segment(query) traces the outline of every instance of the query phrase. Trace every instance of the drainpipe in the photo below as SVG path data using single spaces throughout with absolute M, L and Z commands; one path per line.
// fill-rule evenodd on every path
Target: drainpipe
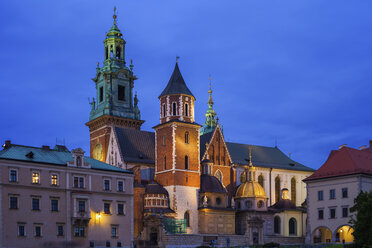
M 272 189 L 271 185 L 272 183 L 271 176 L 272 168 L 270 168 L 269 177 L 269 188 L 270 202 L 270 207 L 272 204 Z

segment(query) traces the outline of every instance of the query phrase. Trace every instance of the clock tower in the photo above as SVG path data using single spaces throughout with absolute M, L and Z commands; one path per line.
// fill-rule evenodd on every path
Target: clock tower
M 108 32 L 104 41 L 104 60 L 101 68 L 97 62 L 96 74 L 93 80 L 95 84 L 97 95 L 90 103 L 91 107 L 89 122 L 85 124 L 89 127 L 90 133 L 90 145 L 91 157 L 101 161 L 106 161 L 108 147 L 112 128 L 117 127 L 136 129 L 140 129 L 143 122 L 140 118 L 140 112 L 138 106 L 138 100 L 137 95 L 133 95 L 134 81 L 137 79 L 133 72 L 133 66 L 132 62 L 127 68 L 125 58 L 125 41 L 122 34 L 117 25 L 117 16 L 114 8 L 113 24 Z

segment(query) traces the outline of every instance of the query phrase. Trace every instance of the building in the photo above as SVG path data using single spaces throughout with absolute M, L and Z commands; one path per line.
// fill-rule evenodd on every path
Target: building
M 312 175 L 304 180 L 307 185 L 307 211 L 308 215 L 307 238 L 307 243 L 328 243 L 333 242 L 337 243 L 350 242 L 354 240 L 352 234 L 353 230 L 349 222 L 351 216 L 350 209 L 354 204 L 354 200 L 361 191 L 372 191 L 372 141 L 370 141 L 370 148 L 364 146 L 358 149 L 351 148 L 346 146 L 340 146 L 339 150 L 332 150 L 326 162 Z
M 17 247 L 129 247 L 132 241 L 133 233 L 133 176 L 132 172 L 86 157 L 83 150 L 79 148 L 69 151 L 65 146 L 57 145 L 52 149 L 47 146 L 40 148 L 12 144 L 8 140 L 0 152 L 0 247 L 8 248 Z
M 91 154 L 94 158 L 120 168 L 132 170 L 135 176 L 134 189 L 134 237 L 139 246 L 164 245 L 179 245 L 177 240 L 188 240 L 195 245 L 221 239 L 227 244 L 226 238 L 233 237 L 230 244 L 239 244 L 258 243 L 285 238 L 290 243 L 298 242 L 304 239 L 303 224 L 305 220 L 302 205 L 306 197 L 306 187 L 302 180 L 311 175 L 313 170 L 291 159 L 278 148 L 227 142 L 213 106 L 212 91 L 210 82 L 208 106 L 205 123 L 201 125 L 196 122 L 195 109 L 197 107 L 195 98 L 183 77 L 177 61 L 169 80 L 158 97 L 160 123 L 154 125 L 154 132 L 141 130 L 141 120 L 137 97 L 132 91 L 135 79 L 132 62 L 127 68 L 125 57 L 125 41 L 117 25 L 117 18 L 114 14 L 114 23 L 107 35 L 103 47 L 105 55 L 102 67 L 97 66 L 96 75 L 93 80 L 97 90 L 97 102 L 93 99 L 89 122 Z M 237 196 L 237 187 L 241 187 L 247 181 L 246 168 L 254 164 L 255 176 L 250 179 L 249 184 L 259 185 L 263 196 L 255 204 L 264 202 L 264 207 L 259 209 L 252 208 L 240 209 L 234 200 L 244 203 L 249 200 L 258 199 L 257 195 L 245 192 Z M 252 240 L 257 231 L 251 231 L 251 236 L 245 232 L 251 227 L 246 223 L 252 216 L 261 222 L 261 239 Z M 274 233 L 274 217 L 281 220 L 280 230 Z M 295 219 L 296 227 L 294 232 L 287 231 L 291 218 Z M 286 187 L 288 199 L 282 199 L 281 193 Z M 284 200 L 294 203 L 273 205 Z

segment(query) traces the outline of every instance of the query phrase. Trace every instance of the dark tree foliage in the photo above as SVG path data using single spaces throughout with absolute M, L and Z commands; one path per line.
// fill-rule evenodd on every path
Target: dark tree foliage
M 352 217 L 350 222 L 354 225 L 354 232 L 353 234 L 356 247 L 372 247 L 372 191 L 368 192 L 362 192 L 354 199 L 354 206 L 350 210 L 352 213 L 355 212 L 357 213 Z

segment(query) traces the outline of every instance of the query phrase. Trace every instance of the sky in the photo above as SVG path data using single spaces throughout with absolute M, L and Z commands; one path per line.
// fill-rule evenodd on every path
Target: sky
M 85 124 L 89 119 L 90 106 L 87 99 L 96 96 L 93 80 L 97 62 L 103 63 L 103 40 L 112 23 L 113 6 L 118 6 L 118 24 L 126 41 L 126 61 L 133 59 L 134 72 L 139 79 L 135 83 L 142 118 L 145 122 L 141 129 L 149 131 L 159 123 L 158 97 L 166 85 L 172 73 L 177 55 L 181 72 L 188 86 L 196 98 L 195 114 L 197 123 L 204 123 L 204 114 L 207 109 L 209 74 L 212 78 L 214 107 L 223 126 L 225 141 L 266 146 L 276 146 L 295 160 L 316 170 L 324 163 L 332 149 L 344 144 L 356 148 L 369 143 L 372 131 L 372 116 L 370 111 L 372 86 L 372 1 L 316 0 L 256 0 L 226 1 L 214 0 L 160 1 L 148 0 L 129 1 L 101 0 L 27 1 L 14 0 L 0 2 L 0 143 L 9 140 L 16 144 L 35 146 L 47 145 L 54 146 L 57 140 L 63 140 L 69 149 L 81 147 L 89 154 L 89 130 Z

